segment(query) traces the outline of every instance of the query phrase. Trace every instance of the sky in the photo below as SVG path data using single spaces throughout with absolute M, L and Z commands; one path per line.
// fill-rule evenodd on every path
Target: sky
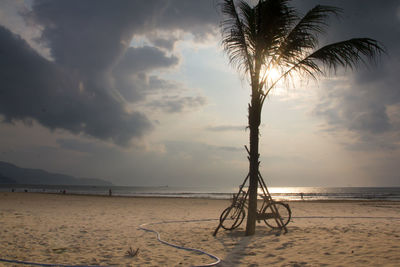
M 90 1 L 32 0 L 1 0 L 0 6 L 0 159 L 26 168 L 37 168 L 82 177 L 101 178 L 117 185 L 150 186 L 238 186 L 248 173 L 248 160 L 244 145 L 248 144 L 247 109 L 250 98 L 250 88 L 247 78 L 231 66 L 221 46 L 220 22 L 221 18 L 217 0 Z M 265 102 L 260 130 L 261 172 L 269 186 L 400 186 L 400 2 L 392 0 L 316 1 L 290 1 L 302 14 L 317 4 L 332 5 L 344 9 L 340 18 L 331 17 L 326 35 L 320 36 L 320 45 L 357 37 L 371 37 L 384 45 L 387 53 L 367 67 L 362 65 L 356 70 L 340 69 L 316 81 L 297 78 L 291 83 L 278 85 Z

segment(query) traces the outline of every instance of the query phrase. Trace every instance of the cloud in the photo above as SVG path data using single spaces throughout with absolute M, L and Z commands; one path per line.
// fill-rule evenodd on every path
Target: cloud
M 389 110 L 400 108 L 400 92 L 399 87 L 400 77 L 397 73 L 400 68 L 400 49 L 398 45 L 398 36 L 400 36 L 400 28 L 392 25 L 398 25 L 398 21 L 394 12 L 398 6 L 398 1 L 387 1 L 384 6 L 374 1 L 369 1 L 362 5 L 356 2 L 349 1 L 340 3 L 344 11 L 343 22 L 333 22 L 329 32 L 329 41 L 336 41 L 356 37 L 371 37 L 382 43 L 386 47 L 387 55 L 382 55 L 378 62 L 366 68 L 361 66 L 350 75 L 346 72 L 343 79 L 323 81 L 323 87 L 327 89 L 319 91 L 319 101 L 314 109 L 314 114 L 324 120 L 328 129 L 333 133 L 340 131 L 346 132 L 352 141 L 348 140 L 342 143 L 350 150 L 369 150 L 373 149 L 384 150 L 391 150 L 396 148 L 400 138 L 395 134 L 400 128 L 396 115 L 390 113 Z M 335 5 L 335 1 L 330 4 Z
M 216 146 L 215 148 L 223 151 L 232 152 L 243 152 L 243 149 L 238 147 L 226 146 Z
M 400 4 L 397 9 L 397 10 L 396 14 L 399 21 L 400 21 Z
M 132 137 L 141 137 L 152 129 L 152 125 L 145 115 L 138 112 L 129 113 L 125 111 L 123 103 L 119 102 L 102 88 L 104 86 L 99 78 L 97 83 L 80 79 L 79 75 L 75 76 L 58 65 L 42 57 L 35 51 L 22 39 L 0 25 L 0 79 L 2 83 L 0 91 L 0 111 L 7 123 L 16 120 L 27 120 L 34 119 L 43 125 L 51 129 L 64 129 L 76 134 L 83 133 L 100 139 L 109 140 L 121 145 L 127 144 Z M 91 90 L 86 90 L 88 83 Z
M 119 72 L 134 73 L 151 71 L 157 69 L 164 68 L 168 68 L 175 65 L 180 61 L 177 57 L 173 55 L 168 57 L 166 53 L 155 47 L 147 46 L 141 47 L 129 47 L 126 51 L 122 59 L 118 63 L 118 64 L 113 71 Z
M 172 55 L 167 57 L 166 53 L 155 47 L 146 46 L 142 47 L 129 47 L 123 56 L 115 67 L 112 72 L 115 83 L 115 87 L 128 102 L 135 102 L 143 100 L 147 94 L 157 91 L 170 89 L 173 90 L 173 88 L 167 86 L 167 84 L 171 85 L 172 83 L 153 75 L 149 77 L 149 74 L 155 70 L 173 67 L 177 65 L 179 61 L 178 57 Z
M 167 154 L 171 157 L 175 156 L 180 157 L 184 159 L 189 159 L 204 163 L 206 164 L 210 158 L 219 159 L 225 159 L 228 161 L 241 156 L 236 152 L 240 152 L 244 153 L 244 149 L 239 147 L 226 146 L 222 146 L 212 145 L 200 142 L 182 141 L 167 141 L 163 144 L 165 144 Z
M 108 145 L 96 142 L 87 141 L 83 141 L 79 139 L 65 138 L 60 138 L 56 140 L 56 141 L 60 148 L 73 151 L 90 154 L 93 155 L 101 155 L 101 154 L 110 156 L 112 155 L 114 156 L 120 152 L 115 148 Z
M 127 104 L 141 101 L 168 112 L 183 112 L 205 104 L 205 98 L 200 96 L 189 97 L 179 95 L 182 86 L 175 87 L 178 83 L 163 79 L 154 71 L 173 68 L 179 63 L 178 55 L 168 54 L 159 48 L 171 48 L 178 39 L 184 36 L 178 32 L 190 33 L 197 37 L 203 37 L 216 32 L 217 13 L 210 12 L 213 6 L 212 1 L 98 1 L 59 1 L 37 0 L 32 3 L 31 11 L 23 13 L 25 21 L 42 32 L 39 39 L 35 34 L 37 43 L 45 46 L 49 56 L 45 58 L 32 48 L 34 41 L 29 37 L 28 28 L 19 31 L 20 35 L 29 38 L 29 44 L 22 38 L 14 34 L 4 27 L 0 28 L 0 80 L 2 84 L 0 113 L 8 123 L 19 119 L 26 122 L 35 120 L 51 129 L 63 129 L 76 134 L 83 134 L 125 146 L 134 138 L 141 138 L 154 128 L 148 116 L 136 110 L 127 111 Z M 155 46 L 129 47 L 133 36 L 147 36 Z M 145 99 L 149 95 L 153 95 L 151 101 Z M 166 97 L 172 92 L 174 96 Z
M 206 98 L 201 96 L 195 96 L 197 97 L 189 96 L 182 97 L 178 96 L 167 96 L 161 100 L 155 100 L 148 103 L 148 107 L 168 113 L 179 113 L 198 109 L 206 104 Z
M 331 126 L 342 127 L 351 131 L 375 134 L 383 133 L 391 129 L 391 125 L 384 105 L 378 101 L 371 95 L 376 95 L 380 93 L 375 91 L 379 88 L 373 89 L 371 88 L 372 91 L 365 90 L 366 88 L 357 84 L 351 84 L 350 88 L 347 86 L 349 81 L 341 83 L 339 86 L 337 81 L 336 84 L 336 88 L 332 88 L 327 92 L 325 92 L 315 110 L 316 115 L 324 118 Z
M 118 59 L 127 47 L 133 35 L 149 35 L 154 36 L 154 31 L 166 31 L 170 32 L 179 31 L 189 32 L 196 36 L 203 36 L 215 32 L 218 21 L 217 13 L 212 11 L 213 5 L 212 1 L 189 1 L 185 0 L 167 1 L 104 1 L 100 0 L 95 3 L 91 1 L 60 1 L 38 0 L 34 2 L 31 18 L 44 27 L 43 34 L 43 39 L 48 42 L 53 56 L 58 63 L 75 68 L 89 70 L 107 68 Z
M 383 138 L 380 136 L 364 134 L 365 135 L 360 135 L 351 142 L 343 142 L 343 144 L 346 148 L 347 149 L 351 151 L 358 151 L 362 152 L 369 151 L 367 152 L 386 151 L 393 151 L 397 149 L 398 148 L 397 141 L 392 138 L 386 138 L 388 137 Z
M 400 140 L 395 133 L 399 131 L 400 127 L 400 123 L 396 118 L 399 112 L 390 112 L 390 110 L 394 111 L 400 109 L 400 99 L 397 94 L 399 93 L 397 88 L 390 85 L 390 80 L 397 76 L 384 74 L 381 78 L 377 78 L 365 83 L 360 81 L 356 81 L 351 79 L 340 83 L 336 82 L 335 87 L 329 88 L 325 91 L 320 92 L 320 96 L 319 102 L 315 107 L 313 113 L 324 120 L 329 130 L 334 134 L 340 131 L 350 133 L 355 144 L 344 142 L 347 148 L 354 150 L 362 150 L 363 146 L 367 150 L 371 150 L 371 148 L 384 149 L 393 149 Z M 370 75 L 375 76 L 372 72 Z
M 175 47 L 175 44 L 183 37 L 177 32 L 165 32 L 156 31 L 152 32 L 146 33 L 146 36 L 147 40 L 151 42 L 151 44 L 157 47 L 164 49 L 168 51 L 172 51 Z
M 206 130 L 209 131 L 219 132 L 232 131 L 242 131 L 246 129 L 246 126 L 227 125 L 221 125 L 219 126 L 212 126 L 206 127 Z
M 29 4 L 27 1 L 15 0 L 3 0 L 0 4 L 0 25 L 1 25 L 7 28 L 11 31 L 23 37 L 31 47 L 33 47 L 38 53 L 47 58 L 50 59 L 50 52 L 47 46 L 39 41 L 41 34 L 41 28 L 36 25 L 31 23 L 19 14 L 27 14 L 29 11 Z
M 34 2 L 31 14 L 30 15 L 32 20 L 43 27 L 42 40 L 48 43 L 51 50 L 52 55 L 56 62 L 64 66 L 81 71 L 89 72 L 104 70 L 111 67 L 124 52 L 127 47 L 134 32 L 143 28 L 146 21 L 146 14 L 150 14 L 154 12 L 154 6 L 143 3 L 124 1 L 115 2 L 115 4 L 105 1 L 97 1 L 95 4 L 90 1 L 81 1 L 77 2 L 69 1 L 39 1 Z M 136 8 L 142 12 L 130 14 Z

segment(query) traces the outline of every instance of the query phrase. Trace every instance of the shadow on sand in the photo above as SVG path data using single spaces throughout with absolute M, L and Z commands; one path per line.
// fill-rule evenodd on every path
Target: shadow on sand
M 239 228 L 232 231 L 221 231 L 216 238 L 228 252 L 225 258 L 221 259 L 221 264 L 218 266 L 233 266 L 231 267 L 240 266 L 258 266 L 258 264 L 253 264 L 249 261 L 243 262 L 243 258 L 249 256 L 256 256 L 255 248 L 255 244 L 259 244 L 257 248 L 261 248 L 258 241 L 268 236 L 276 242 L 279 238 L 283 231 L 277 230 L 272 230 L 264 226 L 256 226 L 256 235 L 250 236 L 245 236 L 245 231 L 243 228 Z M 268 251 L 267 244 L 262 243 L 265 248 L 265 256 L 267 256 L 269 252 Z

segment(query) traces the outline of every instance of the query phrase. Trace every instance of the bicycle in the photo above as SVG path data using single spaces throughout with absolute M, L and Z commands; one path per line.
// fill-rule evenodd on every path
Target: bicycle
M 284 228 L 290 222 L 291 216 L 291 210 L 288 204 L 283 203 L 278 201 L 273 201 L 271 198 L 261 194 L 263 201 L 261 207 L 257 211 L 257 221 L 259 222 L 262 220 L 270 227 L 274 229 L 280 229 Z M 247 198 L 248 194 L 241 186 L 239 193 L 233 197 L 231 206 L 225 209 L 221 214 L 220 219 L 220 226 L 226 230 L 232 230 L 240 226 L 246 216 L 245 209 L 248 209 Z

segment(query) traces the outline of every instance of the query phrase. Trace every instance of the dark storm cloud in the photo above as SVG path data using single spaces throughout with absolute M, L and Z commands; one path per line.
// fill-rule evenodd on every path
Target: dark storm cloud
M 206 37 L 206 35 L 211 34 L 216 30 L 215 26 L 219 24 L 219 18 L 217 12 L 216 0 L 206 1 L 202 1 L 194 0 L 190 1 L 186 0 L 172 0 L 170 1 L 160 1 L 166 3 L 165 8 L 160 12 L 160 16 L 156 23 L 157 28 L 168 30 L 179 29 L 192 33 L 199 39 Z
M 329 82 L 325 84 L 326 91 L 321 94 L 320 102 L 315 109 L 315 114 L 323 118 L 332 129 L 349 131 L 356 135 L 355 143 L 345 145 L 352 150 L 371 150 L 371 148 L 388 149 L 393 149 L 400 140 L 399 138 L 387 138 L 387 134 L 393 136 L 393 132 L 399 130 L 398 122 L 389 114 L 388 107 L 400 108 L 400 77 L 398 73 L 400 66 L 400 20 L 396 13 L 400 5 L 398 1 L 386 1 L 382 2 L 374 1 L 320 1 L 317 3 L 327 4 L 342 7 L 344 12 L 341 20 L 337 21 L 332 20 L 328 33 L 324 39 L 332 42 L 355 37 L 369 37 L 377 40 L 386 47 L 387 55 L 383 55 L 376 63 L 366 68 L 362 66 L 353 73 L 346 82 L 337 81 Z M 386 138 L 385 142 L 381 141 Z
M 44 40 L 48 42 L 54 58 L 61 64 L 88 70 L 95 68 L 107 68 L 116 61 L 129 43 L 133 34 L 145 34 L 148 32 L 154 35 L 154 31 L 162 30 L 169 31 L 180 30 L 192 33 L 196 36 L 202 36 L 213 31 L 217 22 L 217 17 L 211 1 L 164 1 L 160 0 L 146 1 L 66 1 L 40 0 L 34 2 L 33 9 L 31 16 L 35 21 L 45 27 L 43 33 Z
M 150 93 L 160 92 L 158 103 L 160 108 L 175 112 L 183 111 L 187 105 L 199 105 L 205 101 L 200 97 L 180 97 L 169 99 L 164 97 L 168 90 L 177 91 L 172 86 L 175 82 L 165 80 L 152 73 L 156 69 L 172 67 L 179 63 L 178 56 L 169 55 L 157 48 L 148 46 L 128 48 L 133 36 L 152 36 L 152 42 L 160 47 L 172 47 L 177 38 L 175 31 L 189 32 L 197 37 L 206 35 L 215 30 L 217 18 L 211 1 L 59 1 L 38 0 L 33 2 L 32 11 L 25 15 L 27 21 L 43 29 L 40 41 L 47 44 L 53 61 L 46 60 L 37 53 L 22 39 L 14 35 L 5 28 L 1 28 L 0 57 L 1 104 L 0 111 L 6 121 L 22 120 L 27 121 L 34 120 L 51 129 L 64 129 L 76 134 L 81 133 L 122 145 L 126 144 L 133 138 L 142 136 L 153 128 L 148 117 L 139 112 L 127 112 L 124 101 L 133 102 L 142 101 Z M 171 31 L 171 38 L 166 37 Z M 165 32 L 162 37 L 159 32 Z
M 176 56 L 172 56 L 168 57 L 166 53 L 155 47 L 145 46 L 136 48 L 132 47 L 128 48 L 125 54 L 118 64 L 116 71 L 132 73 L 133 72 L 142 72 L 152 70 L 159 68 L 165 68 L 176 65 L 179 61 Z
M 168 81 L 161 79 L 154 75 L 149 77 L 147 73 L 157 69 L 173 67 L 178 64 L 179 60 L 177 56 L 168 56 L 162 51 L 155 47 L 145 46 L 136 48 L 132 47 L 128 48 L 124 55 L 113 70 L 113 76 L 115 81 L 115 85 L 117 89 L 125 98 L 128 102 L 136 102 L 144 99 L 145 95 L 158 89 L 166 90 L 168 88 L 164 85 L 169 83 Z
M 156 33 L 154 34 L 147 34 L 146 38 L 147 37 L 151 43 L 157 47 L 163 48 L 167 50 L 173 50 L 175 46 L 175 43 L 180 39 L 175 36 L 171 35 L 166 37 L 161 37 Z
M 151 125 L 148 119 L 142 114 L 137 112 L 131 113 L 124 112 L 124 106 L 114 98 L 109 96 L 106 90 L 86 91 L 83 86 L 81 80 L 54 63 L 50 62 L 39 55 L 23 40 L 0 25 L 0 79 L 2 83 L 0 91 L 0 111 L 7 123 L 16 120 L 29 120 L 34 119 L 50 129 L 62 128 L 77 134 L 84 133 L 105 140 L 110 140 L 119 144 L 126 144 L 131 137 L 139 137 L 151 129 Z M 96 87 L 101 85 L 91 85 Z
M 43 26 L 43 39 L 49 43 L 52 55 L 57 63 L 67 66 L 80 73 L 89 79 L 96 79 L 100 75 L 109 77 L 111 70 L 115 90 L 121 93 L 127 101 L 132 102 L 143 100 L 148 91 L 155 91 L 157 85 L 171 83 L 153 75 L 149 78 L 151 72 L 158 69 L 172 67 L 178 63 L 178 58 L 173 55 L 168 56 L 158 48 L 149 46 L 127 48 L 133 36 L 146 36 L 155 44 L 162 47 L 172 47 L 177 38 L 175 31 L 189 32 L 196 36 L 204 36 L 215 31 L 217 23 L 217 15 L 212 1 L 113 1 L 55 1 L 39 0 L 34 3 L 31 19 Z M 159 34 L 160 31 L 164 33 L 160 38 Z M 162 102 L 163 97 L 158 101 Z

